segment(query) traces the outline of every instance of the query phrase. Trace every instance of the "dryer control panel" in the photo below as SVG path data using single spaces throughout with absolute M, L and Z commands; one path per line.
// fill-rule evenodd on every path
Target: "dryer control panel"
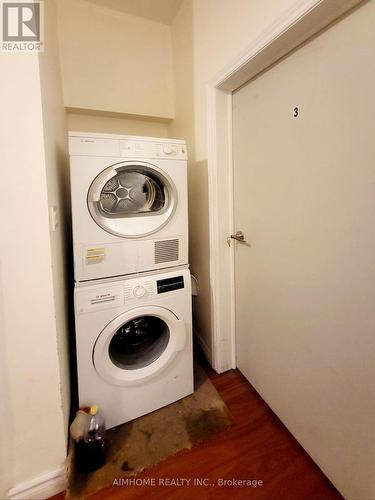
M 165 143 L 159 142 L 152 143 L 152 142 L 137 140 L 125 140 L 123 141 L 119 141 L 120 151 L 120 156 L 124 158 L 128 157 L 135 158 L 153 158 L 176 159 L 187 159 L 186 145 L 184 143 L 166 142 Z
M 151 138 L 136 136 L 129 136 L 98 134 L 88 134 L 76 132 L 69 132 L 69 152 L 71 156 L 98 156 L 105 157 L 107 156 L 132 159 L 156 159 L 187 160 L 187 151 L 185 141 L 176 139 L 160 138 Z

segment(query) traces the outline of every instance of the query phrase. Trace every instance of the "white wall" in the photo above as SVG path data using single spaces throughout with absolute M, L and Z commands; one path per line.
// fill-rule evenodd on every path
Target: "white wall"
M 49 195 L 52 202 L 58 203 L 59 181 L 56 170 L 57 154 L 64 155 L 62 135 L 64 129 L 57 85 L 58 78 L 52 39 L 47 35 L 49 47 L 42 59 L 40 72 L 38 54 L 22 54 L 0 53 L 1 78 L 0 83 L 1 107 L 0 135 L 1 165 L 3 184 L 0 206 L 3 216 L 0 244 L 1 353 L 3 370 L 0 381 L 2 402 L 7 408 L 7 414 L 1 413 L 2 448 L 5 440 L 6 459 L 0 462 L 7 469 L 0 494 L 3 498 L 9 488 L 14 491 L 24 483 L 45 474 L 59 472 L 64 466 L 66 451 L 66 430 L 67 400 L 67 367 L 62 338 L 66 332 L 64 290 L 59 281 L 65 279 L 62 270 L 61 232 L 51 236 L 48 211 Z M 53 28 L 49 1 L 46 6 L 47 31 L 53 34 Z M 50 91 L 43 96 L 42 110 L 41 79 Z M 55 144 L 61 144 L 61 149 L 55 149 Z M 51 190 L 47 194 L 47 184 Z M 44 119 L 46 128 L 44 137 Z
M 64 97 L 65 106 L 72 108 L 80 108 L 92 110 L 150 116 L 162 118 L 174 118 L 171 40 L 170 26 L 106 8 L 81 0 L 65 0 L 58 3 L 60 43 Z

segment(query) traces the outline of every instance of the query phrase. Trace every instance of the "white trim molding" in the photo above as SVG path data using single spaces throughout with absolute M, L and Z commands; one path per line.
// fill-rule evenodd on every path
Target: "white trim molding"
M 208 86 L 207 90 L 209 126 L 208 154 L 209 164 L 209 207 L 210 229 L 210 269 L 212 296 L 212 310 L 211 318 L 213 346 L 212 359 L 214 369 L 219 373 L 235 367 L 235 349 L 234 278 L 234 249 L 232 245 L 228 245 L 227 239 L 233 230 L 233 218 L 232 173 L 231 142 L 231 121 L 232 93 L 224 91 Z M 228 201 L 223 203 L 223 199 Z
M 26 500 L 45 499 L 64 491 L 67 487 L 67 470 L 65 465 L 40 475 L 28 481 L 21 483 L 10 490 L 7 495 L 7 499 L 16 500 L 14 499 Z
M 211 315 L 213 348 L 212 359 L 214 369 L 220 373 L 236 366 L 235 355 L 235 293 L 234 270 L 234 244 L 227 244 L 227 238 L 234 232 L 233 203 L 232 132 L 232 93 L 241 86 L 265 70 L 312 37 L 366 0 L 299 0 L 276 21 L 271 25 L 213 79 L 207 86 L 208 159 L 209 179 L 210 260 L 210 278 L 212 294 L 212 306 Z

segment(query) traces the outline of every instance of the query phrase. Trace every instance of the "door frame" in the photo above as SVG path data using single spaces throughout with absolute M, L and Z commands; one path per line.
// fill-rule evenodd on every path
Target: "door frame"
M 213 341 L 212 364 L 215 370 L 219 373 L 236 367 L 235 344 L 235 293 L 234 270 L 234 242 L 227 239 L 234 231 L 233 167 L 232 154 L 232 95 L 234 91 L 291 52 L 313 36 L 368 0 L 299 0 L 291 8 L 286 11 L 218 74 L 207 85 L 208 161 L 209 185 L 210 268 L 210 283 L 212 292 L 211 313 L 211 333 Z

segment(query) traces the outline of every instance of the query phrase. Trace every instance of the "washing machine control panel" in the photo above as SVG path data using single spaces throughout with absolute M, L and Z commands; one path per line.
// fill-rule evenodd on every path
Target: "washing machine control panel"
M 134 281 L 132 280 L 125 284 L 124 288 L 125 292 L 125 303 L 131 303 L 136 300 L 148 297 L 155 295 L 155 289 L 154 282 L 150 280 Z
M 159 279 L 155 276 L 131 279 L 118 284 L 98 286 L 87 288 L 77 289 L 75 296 L 75 300 L 76 314 L 88 313 L 108 309 L 132 305 L 140 304 L 143 300 L 147 300 L 160 294 L 177 291 L 185 288 L 184 275 L 178 275 L 169 278 Z
M 183 276 L 178 276 L 176 277 L 168 278 L 160 280 L 157 280 L 157 293 L 159 294 L 168 292 L 184 288 L 184 280 Z

